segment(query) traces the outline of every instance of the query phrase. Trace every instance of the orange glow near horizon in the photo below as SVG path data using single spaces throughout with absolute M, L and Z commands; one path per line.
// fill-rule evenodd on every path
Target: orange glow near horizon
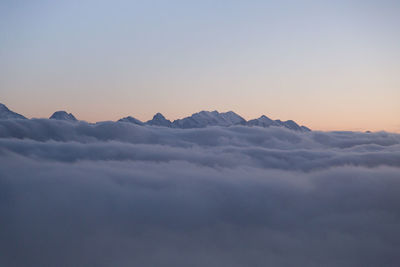
M 5 3 L 0 13 L 5 22 L 0 25 L 1 36 L 5 36 L 0 47 L 0 101 L 11 109 L 28 117 L 49 117 L 55 110 L 65 110 L 74 114 L 77 118 L 91 122 L 117 119 L 127 116 L 133 116 L 144 121 L 151 119 L 156 112 L 161 112 L 170 120 L 185 117 L 202 110 L 233 111 L 249 120 L 264 115 L 273 119 L 292 120 L 316 130 L 343 130 L 400 132 L 400 15 L 400 3 L 393 1 L 389 3 L 348 1 L 314 1 L 290 5 L 277 1 L 244 1 L 215 4 L 211 1 L 158 3 L 121 1 L 100 3 L 90 0 L 76 5 L 67 0 L 64 4 L 34 3 L 15 4 L 13 0 Z

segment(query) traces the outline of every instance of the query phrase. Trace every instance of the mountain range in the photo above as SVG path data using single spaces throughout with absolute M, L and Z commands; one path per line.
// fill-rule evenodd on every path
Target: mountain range
M 117 121 L 119 122 L 130 123 L 143 126 L 147 125 L 152 126 L 156 126 L 185 129 L 194 128 L 202 128 L 210 126 L 223 126 L 225 127 L 237 125 L 248 126 L 269 127 L 273 126 L 278 127 L 284 127 L 292 130 L 305 132 L 307 131 L 311 131 L 308 127 L 299 125 L 292 120 L 283 121 L 279 120 L 273 120 L 264 115 L 258 118 L 247 121 L 244 118 L 232 111 L 224 112 L 221 113 L 217 111 L 200 111 L 202 112 L 195 113 L 188 117 L 171 121 L 167 119 L 160 113 L 156 113 L 150 121 L 143 122 L 131 116 L 125 117 Z M 19 114 L 8 109 L 5 105 L 0 103 L 0 119 L 27 119 L 27 118 Z M 73 114 L 62 111 L 57 111 L 48 119 L 60 120 L 74 122 L 78 121 Z

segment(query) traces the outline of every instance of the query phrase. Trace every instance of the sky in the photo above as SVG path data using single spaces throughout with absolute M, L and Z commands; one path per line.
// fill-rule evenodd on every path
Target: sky
M 274 119 L 292 120 L 316 130 L 400 131 L 400 1 L 377 1 L 206 1 L 93 1 L 0 1 L 0 101 L 11 109 L 28 117 L 49 117 L 55 110 L 67 110 L 80 119 L 90 121 L 115 120 L 130 115 L 142 120 L 148 120 L 158 111 L 171 120 L 187 116 L 201 110 L 235 111 L 247 120 L 264 114 Z

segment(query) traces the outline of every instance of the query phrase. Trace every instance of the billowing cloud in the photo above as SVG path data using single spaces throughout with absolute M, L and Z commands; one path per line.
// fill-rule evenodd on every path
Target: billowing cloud
M 0 121 L 0 265 L 11 266 L 398 266 L 400 233 L 400 135 L 388 133 L 320 132 L 300 133 L 280 128 L 240 127 L 212 127 L 186 130 L 108 122 L 95 124 L 65 122 L 46 120 Z

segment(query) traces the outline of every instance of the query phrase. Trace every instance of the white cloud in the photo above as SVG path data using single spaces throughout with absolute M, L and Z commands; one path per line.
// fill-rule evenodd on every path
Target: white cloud
M 216 127 L 183 130 L 158 127 L 142 127 L 125 123 L 77 124 L 46 120 L 28 120 L 24 121 L 0 121 L 0 248 L 0 264 L 8 266 L 182 266 L 396 266 L 399 261 L 398 248 L 400 237 L 400 135 L 382 132 L 378 133 L 322 132 L 299 133 L 279 128 L 237 127 Z

